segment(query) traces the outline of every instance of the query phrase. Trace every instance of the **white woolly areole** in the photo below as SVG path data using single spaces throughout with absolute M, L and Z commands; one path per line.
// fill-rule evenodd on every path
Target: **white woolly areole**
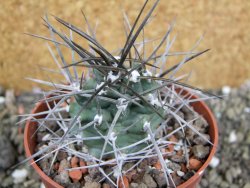
M 117 60 L 120 60 L 121 57 L 119 56 L 115 56 L 113 57 Z
M 151 105 L 156 106 L 162 107 L 161 106 L 161 102 L 160 104 L 159 99 L 152 94 L 150 94 L 152 93 L 148 94 L 148 101 L 149 101 Z
M 116 134 L 114 133 L 116 132 L 111 132 L 110 136 L 109 137 L 110 142 L 111 141 L 115 141 L 117 138 Z
M 100 84 L 97 84 L 96 89 L 97 90 L 104 85 L 105 82 L 101 82 Z M 106 90 L 105 92 L 103 89 L 97 94 L 99 95 L 106 94 Z
M 81 133 L 77 133 L 79 134 L 75 134 L 75 136 L 78 140 L 77 143 L 78 145 L 82 143 L 82 139 L 83 137 Z
M 151 78 L 152 74 L 149 70 L 146 69 L 145 72 L 142 73 L 144 77 L 145 76 L 150 76 Z M 151 79 L 147 79 L 148 82 L 151 82 Z
M 114 75 L 113 71 L 111 71 L 108 73 L 107 80 L 111 80 L 109 81 L 113 82 L 119 78 L 120 74 L 120 72 L 116 75 Z
M 139 82 L 138 76 L 139 78 L 140 74 L 137 70 L 135 70 L 131 72 L 131 77 L 130 75 L 129 81 L 135 82 L 133 83 Z
M 99 125 L 102 123 L 103 117 L 104 116 L 100 115 L 96 114 L 94 118 L 94 122 L 98 124 Z
M 144 73 L 143 71 L 143 76 L 152 76 L 152 73 L 148 70 L 146 69 Z
M 161 80 L 155 80 L 158 84 L 162 85 L 163 83 L 163 81 Z M 159 77 L 161 75 L 158 73 L 154 75 L 156 76 L 154 77 Z
M 128 105 L 128 103 L 127 99 L 123 98 L 118 98 L 117 100 L 117 104 L 116 105 L 117 109 L 122 109 L 120 110 L 125 111 Z
M 79 82 L 73 82 L 72 85 L 76 91 L 81 91 Z
M 147 131 L 148 130 L 150 126 L 150 122 L 146 121 L 143 126 L 144 131 Z

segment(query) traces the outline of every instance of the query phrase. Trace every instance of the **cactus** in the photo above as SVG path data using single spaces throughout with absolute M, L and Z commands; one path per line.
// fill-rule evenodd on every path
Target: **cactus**
M 32 80 L 55 88 L 44 99 L 48 106 L 48 111 L 44 112 L 47 116 L 42 120 L 37 120 L 37 113 L 30 116 L 39 122 L 39 127 L 44 126 L 47 130 L 46 122 L 55 120 L 64 134 L 60 137 L 52 137 L 48 147 L 41 150 L 39 154 L 49 152 L 57 156 L 56 151 L 62 149 L 87 161 L 95 162 L 105 177 L 115 185 L 118 185 L 118 179 L 125 174 L 121 167 L 127 162 L 137 160 L 137 164 L 144 159 L 157 156 L 162 166 L 168 186 L 172 180 L 160 149 L 168 146 L 170 136 L 177 132 L 184 134 L 183 130 L 189 128 L 203 138 L 204 136 L 197 131 L 177 113 L 184 107 L 193 111 L 188 104 L 193 101 L 182 95 L 182 88 L 192 93 L 199 93 L 203 100 L 218 97 L 182 82 L 183 77 L 176 77 L 176 73 L 184 64 L 208 51 L 208 49 L 198 52 L 193 51 L 200 41 L 198 40 L 191 52 L 180 52 L 170 53 L 169 50 L 175 39 L 170 40 L 169 35 L 173 28 L 174 21 L 170 26 L 167 32 L 153 51 L 147 58 L 143 49 L 149 41 L 143 39 L 141 43 L 136 43 L 138 37 L 148 22 L 151 15 L 159 1 L 157 0 L 139 25 L 139 21 L 147 2 L 143 6 L 133 26 L 131 26 L 125 13 L 125 25 L 128 30 L 127 40 L 124 46 L 117 54 L 113 55 L 109 52 L 97 41 L 94 31 L 84 15 L 88 28 L 88 33 L 57 17 L 54 18 L 71 32 L 69 36 L 60 31 L 51 24 L 46 15 L 44 21 L 50 32 L 51 38 L 30 34 L 30 35 L 47 40 L 53 43 L 59 56 L 58 60 L 49 44 L 48 47 L 65 80 L 64 84 L 33 79 Z M 109 163 L 117 166 L 118 172 L 117 182 L 113 182 L 101 168 Z M 167 58 L 178 55 L 185 56 L 177 65 L 164 69 Z M 89 50 L 82 47 L 73 38 L 73 32 L 87 40 L 89 44 Z M 82 142 L 88 153 L 71 150 L 68 145 Z M 71 62 L 67 61 L 61 51 L 61 46 L 65 46 L 73 52 Z M 171 132 L 165 132 L 169 122 L 173 119 L 179 122 L 179 127 Z M 78 75 L 77 67 L 89 68 L 87 74 Z M 61 117 L 60 112 L 69 110 L 70 119 Z M 158 50 L 166 43 L 164 54 L 158 55 Z M 62 107 L 65 102 L 70 105 Z M 58 148 L 52 152 L 51 152 L 51 148 Z M 193 120 L 198 119 L 194 111 L 195 116 Z M 63 40 L 58 42 L 58 37 Z M 63 65 L 58 65 L 60 60 Z

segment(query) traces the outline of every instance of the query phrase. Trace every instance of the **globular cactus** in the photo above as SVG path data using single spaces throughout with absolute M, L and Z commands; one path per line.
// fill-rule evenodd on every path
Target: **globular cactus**
M 69 36 L 55 28 L 49 21 L 47 16 L 43 19 L 51 34 L 51 38 L 31 35 L 53 42 L 62 64 L 61 66 L 52 49 L 48 44 L 49 51 L 60 69 L 60 73 L 66 78 L 64 83 L 49 82 L 35 79 L 32 80 L 55 88 L 48 93 L 49 97 L 43 98 L 49 108 L 46 112 L 30 115 L 36 120 L 38 115 L 47 115 L 43 120 L 37 120 L 39 127 L 44 127 L 52 132 L 48 146 L 32 157 L 36 156 L 56 148 L 52 153 L 62 149 L 72 155 L 76 155 L 86 161 L 90 161 L 97 164 L 88 166 L 87 168 L 98 167 L 104 176 L 114 185 L 118 185 L 119 178 L 125 174 L 121 167 L 127 162 L 136 162 L 135 168 L 144 158 L 157 157 L 162 167 L 168 185 L 170 185 L 169 180 L 173 181 L 163 156 L 162 150 L 170 145 L 175 144 L 187 150 L 186 142 L 173 143 L 170 139 L 173 134 L 182 135 L 185 141 L 185 130 L 189 129 L 207 142 L 212 143 L 193 127 L 191 123 L 199 118 L 189 105 L 192 101 L 189 96 L 182 93 L 183 89 L 192 93 L 199 93 L 205 100 L 216 96 L 182 82 L 183 77 L 176 77 L 177 71 L 186 63 L 207 51 L 193 52 L 200 40 L 190 52 L 169 52 L 175 38 L 171 40 L 169 35 L 173 28 L 172 22 L 167 32 L 147 58 L 144 49 L 148 41 L 143 38 L 143 42 L 135 43 L 159 1 L 157 0 L 141 22 L 138 22 L 148 2 L 147 0 L 143 6 L 133 26 L 131 26 L 125 13 L 125 26 L 128 30 L 126 44 L 114 56 L 98 42 L 94 32 L 84 15 L 88 28 L 88 33 L 83 32 L 75 26 L 57 17 L 54 18 L 71 32 Z M 109 178 L 110 174 L 106 174 L 102 167 L 108 164 L 116 165 L 113 173 L 118 178 L 116 183 Z M 73 39 L 73 32 L 88 41 L 90 49 L 85 49 Z M 165 69 L 166 62 L 169 56 L 183 56 L 182 60 L 178 63 Z M 56 134 L 45 125 L 49 121 L 56 121 L 63 134 Z M 61 46 L 71 49 L 72 61 L 68 62 L 62 53 Z M 185 108 L 193 114 L 187 122 L 179 111 Z M 88 67 L 88 73 L 79 77 L 76 67 Z M 72 150 L 71 144 L 76 144 L 80 142 L 85 146 L 81 151 Z M 167 45 L 163 54 L 158 55 L 158 51 L 163 44 Z M 59 113 L 69 111 L 70 118 L 65 118 Z M 171 121 L 174 121 L 174 126 L 168 129 Z M 63 41 L 58 41 L 59 37 Z M 66 102 L 67 106 L 63 106 Z

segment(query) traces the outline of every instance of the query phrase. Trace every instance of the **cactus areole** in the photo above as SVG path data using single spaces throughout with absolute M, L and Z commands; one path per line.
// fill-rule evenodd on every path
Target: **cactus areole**
M 199 136 L 205 142 L 211 146 L 214 155 L 215 150 L 213 144 L 217 142 L 217 137 L 210 140 L 208 135 L 204 136 L 192 123 L 196 121 L 204 122 L 204 118 L 191 107 L 195 102 L 218 97 L 185 83 L 188 75 L 180 76 L 176 74 L 183 65 L 208 50 L 199 51 L 195 50 L 200 40 L 195 45 L 190 52 L 169 52 L 175 38 L 171 39 L 169 34 L 173 29 L 174 22 L 170 24 L 167 32 L 150 53 L 145 49 L 151 43 L 144 35 L 145 26 L 150 22 L 150 17 L 159 1 L 157 0 L 142 19 L 141 16 L 148 1 L 145 2 L 133 25 L 130 25 L 128 17 L 124 13 L 124 20 L 127 37 L 124 46 L 114 53 L 108 52 L 98 41 L 94 30 L 83 13 L 88 28 L 86 33 L 77 27 L 57 17 L 53 17 L 69 31 L 68 35 L 55 27 L 51 23 L 46 14 L 44 21 L 51 34 L 50 38 L 30 34 L 33 36 L 47 40 L 53 43 L 53 47 L 48 44 L 48 48 L 55 62 L 59 67 L 60 74 L 64 77 L 65 81 L 54 82 L 32 79 L 34 81 L 54 88 L 45 95 L 43 101 L 47 106 L 47 110 L 29 115 L 38 125 L 48 131 L 50 135 L 46 137 L 46 146 L 39 148 L 39 152 L 30 156 L 27 160 L 39 157 L 43 159 L 43 154 L 53 154 L 51 167 L 56 160 L 58 152 L 62 150 L 70 156 L 76 156 L 90 164 L 83 168 L 98 168 L 103 175 L 103 180 L 107 179 L 113 186 L 124 185 L 123 178 L 126 173 L 139 165 L 142 160 L 156 157 L 161 168 L 167 186 L 175 185 L 171 175 L 174 171 L 167 165 L 166 156 L 172 156 L 176 151 L 164 149 L 174 145 L 174 150 L 182 149 L 185 156 L 185 163 L 188 167 L 188 148 L 192 147 L 186 135 L 188 129 L 191 135 Z M 74 39 L 73 33 L 88 41 L 89 49 L 84 48 Z M 181 56 L 182 60 L 174 65 L 169 65 L 168 61 L 176 56 Z M 61 47 L 70 49 L 71 59 L 67 59 L 62 52 Z M 113 165 L 114 173 L 106 174 L 104 167 L 108 165 Z M 128 162 L 136 163 L 129 170 L 124 171 L 123 166 Z M 180 141 L 174 143 L 171 139 L 177 133 Z M 72 144 L 83 147 L 77 150 L 72 149 Z M 111 180 L 110 175 L 116 176 L 117 181 Z M 159 49 L 164 46 L 163 53 L 159 55 Z M 55 122 L 56 128 L 51 126 L 51 122 Z M 142 33 L 141 42 L 137 37 Z M 206 118 L 209 123 L 215 122 Z M 200 98 L 192 97 L 198 94 Z M 186 115 L 187 110 L 190 114 Z

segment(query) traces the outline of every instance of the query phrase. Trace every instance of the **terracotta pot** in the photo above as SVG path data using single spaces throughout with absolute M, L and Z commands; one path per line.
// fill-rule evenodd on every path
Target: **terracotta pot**
M 184 183 L 178 186 L 178 188 L 195 188 L 198 183 L 199 183 L 204 171 L 207 167 L 209 163 L 214 155 L 216 151 L 216 148 L 218 144 L 218 131 L 216 122 L 214 117 L 212 113 L 205 103 L 202 101 L 198 101 L 200 102 L 195 102 L 191 104 L 190 105 L 194 107 L 195 110 L 205 118 L 210 126 L 209 133 L 211 138 L 211 142 L 215 145 L 213 145 L 210 153 L 206 161 L 202 166 L 197 172 L 197 173 Z M 24 145 L 26 153 L 26 156 L 29 157 L 33 154 L 34 154 L 35 148 L 37 144 L 36 141 L 36 136 L 32 136 L 34 132 L 35 132 L 37 127 L 35 122 L 30 122 L 32 121 L 28 120 L 25 127 L 24 138 Z M 46 188 L 63 188 L 63 187 L 54 181 L 43 172 L 34 161 L 35 160 L 30 160 L 34 169 L 38 173 Z M 33 109 L 32 113 L 35 113 L 47 110 L 47 105 L 44 103 L 38 103 L 34 109 Z M 187 90 L 182 92 L 183 95 L 188 94 Z M 191 96 L 191 99 L 196 99 L 199 97 L 195 96 Z
M 195 102 L 190 104 L 192 107 L 193 105 L 194 110 L 204 117 L 208 123 L 210 127 L 209 130 L 209 134 L 211 138 L 211 142 L 213 143 L 213 145 L 209 155 L 207 159 L 200 169 L 187 181 L 177 187 L 178 188 L 195 188 L 198 184 L 204 172 L 204 171 L 207 167 L 212 159 L 213 156 L 215 155 L 218 144 L 218 129 L 217 124 L 215 118 L 213 114 L 209 108 L 203 101 L 198 101 L 200 102 Z M 187 91 L 183 90 L 182 94 L 185 95 L 187 94 L 187 97 L 191 96 L 189 95 Z M 192 94 L 191 99 L 198 99 L 198 97 Z

